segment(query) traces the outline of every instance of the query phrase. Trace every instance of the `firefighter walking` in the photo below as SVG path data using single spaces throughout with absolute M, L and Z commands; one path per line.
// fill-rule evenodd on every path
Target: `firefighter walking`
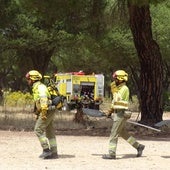
M 142 155 L 143 149 L 144 151 L 145 146 L 136 141 L 136 139 L 129 134 L 125 128 L 126 121 L 131 117 L 131 112 L 127 111 L 128 110 L 129 94 L 129 89 L 126 84 L 126 83 L 128 79 L 128 74 L 123 70 L 117 70 L 113 75 L 114 82 L 111 85 L 111 89 L 113 96 L 111 107 L 107 113 L 106 112 L 107 116 L 112 116 L 110 115 L 114 112 L 113 126 L 112 127 L 109 142 L 109 154 L 106 154 L 101 157 L 104 159 L 116 159 L 116 153 L 118 138 L 120 136 L 124 139 L 132 146 L 137 150 L 137 157 L 141 157 Z
M 55 110 L 49 110 L 48 107 L 51 97 L 47 87 L 40 81 L 42 79 L 42 75 L 36 70 L 31 70 L 26 74 L 26 78 L 28 83 L 28 85 L 32 87 L 33 98 L 35 102 L 35 110 L 37 117 L 35 126 L 34 131 L 38 138 L 40 142 L 41 146 L 43 150 L 42 154 L 38 157 L 45 159 L 53 159 L 58 158 L 57 150 L 57 146 L 54 128 L 53 127 L 53 121 L 55 114 Z

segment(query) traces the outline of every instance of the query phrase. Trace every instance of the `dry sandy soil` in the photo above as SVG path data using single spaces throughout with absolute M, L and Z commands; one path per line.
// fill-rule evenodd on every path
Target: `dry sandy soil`
M 136 150 L 133 148 L 121 138 L 119 140 L 117 152 L 117 160 L 102 160 L 101 155 L 107 153 L 108 141 L 108 137 L 84 136 L 71 136 L 56 135 L 58 145 L 59 159 L 49 160 L 45 160 L 38 158 L 39 155 L 42 151 L 39 143 L 36 137 L 33 132 L 20 132 L 4 131 L 0 131 L 0 170 L 65 170 L 111 170 L 115 169 L 124 170 L 170 170 L 170 136 L 156 138 L 154 137 L 148 137 L 138 138 L 138 141 L 146 146 L 142 157 L 138 158 L 136 156 Z
M 122 170 L 170 170 L 170 134 L 166 134 L 160 135 L 159 132 L 156 136 L 152 135 L 141 135 L 143 131 L 138 131 L 139 135 L 135 135 L 140 143 L 145 144 L 145 149 L 142 157 L 138 158 L 136 156 L 137 151 L 133 148 L 121 138 L 119 139 L 117 151 L 117 160 L 102 160 L 102 154 L 107 154 L 108 148 L 109 133 L 103 132 L 104 136 L 100 136 L 94 131 L 96 130 L 92 128 L 93 134 L 87 129 L 82 129 L 76 130 L 77 134 L 76 133 L 64 131 L 56 132 L 56 135 L 58 146 L 59 159 L 49 160 L 43 160 L 38 157 L 42 151 L 39 142 L 37 138 L 33 132 L 18 131 L 0 131 L 0 170 L 111 170 L 115 169 Z M 164 119 L 170 119 L 170 114 L 165 114 Z

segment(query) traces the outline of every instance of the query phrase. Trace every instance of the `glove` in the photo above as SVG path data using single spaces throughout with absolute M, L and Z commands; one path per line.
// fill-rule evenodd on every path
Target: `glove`
M 111 108 L 105 113 L 106 115 L 106 117 L 110 117 L 111 115 L 114 111 L 114 110 L 115 109 Z
M 35 114 L 34 117 L 35 120 L 38 120 L 39 117 L 40 116 Z
M 46 114 L 47 116 L 47 109 L 46 111 L 45 109 L 41 111 L 40 115 L 42 120 L 46 120 L 47 118 Z
M 63 105 L 62 105 L 61 101 L 56 107 L 57 109 L 61 109 Z

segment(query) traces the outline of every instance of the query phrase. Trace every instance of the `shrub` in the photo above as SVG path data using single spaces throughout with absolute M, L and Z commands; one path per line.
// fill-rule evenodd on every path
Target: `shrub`
M 139 111 L 139 101 L 136 95 L 132 96 L 132 101 L 131 99 L 129 109 L 132 111 Z
M 170 111 L 170 92 L 168 91 L 169 92 L 164 92 L 163 95 L 163 103 L 164 111 Z
M 28 105 L 32 105 L 33 101 L 33 98 L 31 94 L 29 93 L 22 93 L 21 91 L 13 92 L 8 92 L 10 91 L 4 93 L 4 104 L 10 106 L 15 107 L 19 106 L 17 107 Z

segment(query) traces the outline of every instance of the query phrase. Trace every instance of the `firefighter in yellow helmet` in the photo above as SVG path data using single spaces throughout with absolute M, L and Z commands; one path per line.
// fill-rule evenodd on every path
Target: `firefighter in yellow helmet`
M 50 97 L 51 97 L 47 88 L 40 80 L 42 79 L 42 75 L 36 70 L 31 70 L 26 74 L 26 78 L 28 83 L 32 88 L 33 96 L 33 98 L 35 102 L 35 108 L 37 116 L 36 122 L 34 130 L 39 140 L 43 150 L 42 154 L 38 157 L 45 159 L 53 159 L 58 158 L 57 150 L 57 146 L 54 128 L 53 127 L 53 122 L 55 111 L 56 110 L 48 110 L 48 106 L 50 102 Z
M 113 86 L 112 88 L 113 98 L 111 106 L 111 110 L 110 108 L 106 116 L 110 116 L 112 112 L 114 112 L 113 125 L 111 131 L 109 143 L 109 154 L 106 154 L 101 157 L 104 159 L 116 159 L 116 153 L 118 138 L 120 136 L 124 139 L 137 150 L 137 157 L 143 156 L 142 155 L 142 153 L 145 147 L 144 145 L 138 143 L 135 138 L 130 135 L 125 128 L 125 124 L 128 118 L 129 119 L 131 117 L 131 113 L 130 111 L 126 111 L 128 110 L 129 94 L 129 89 L 126 84 L 126 83 L 128 80 L 128 74 L 123 70 L 118 70 L 113 74 L 114 84 L 111 85 Z

